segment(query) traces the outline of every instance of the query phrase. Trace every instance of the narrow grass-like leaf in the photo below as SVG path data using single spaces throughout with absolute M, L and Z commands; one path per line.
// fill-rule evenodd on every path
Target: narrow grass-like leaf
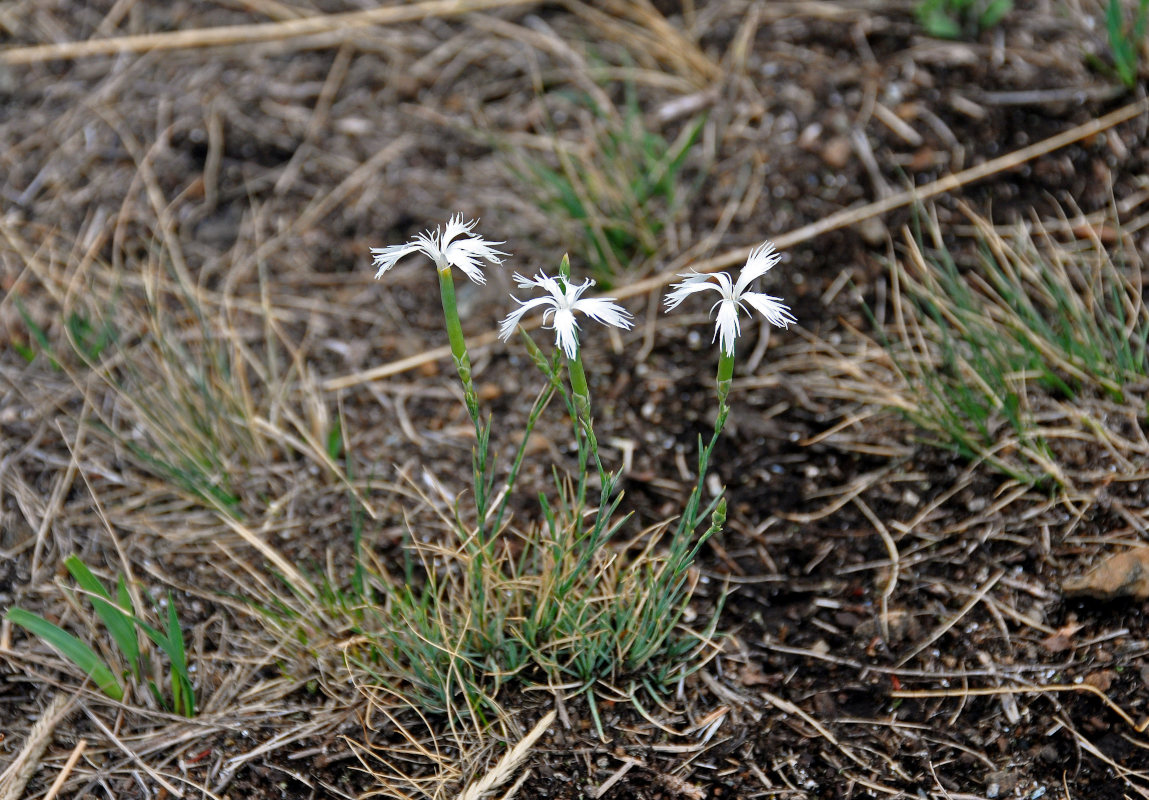
M 140 674 L 139 660 L 140 656 L 137 632 L 132 620 L 132 613 L 129 593 L 121 575 L 117 588 L 118 601 L 114 601 L 108 592 L 85 564 L 77 556 L 73 555 L 65 559 L 64 564 L 82 590 L 86 593 L 88 599 L 110 635 L 119 651 L 126 661 L 133 676 L 138 679 Z M 125 600 L 129 601 L 124 605 L 116 605 Z
M 116 701 L 122 701 L 124 694 L 123 688 L 115 674 L 92 648 L 61 628 L 38 615 L 19 608 L 10 608 L 6 615 L 7 619 L 32 633 L 55 649 L 87 675 L 104 694 Z
M 166 630 L 159 630 L 137 617 L 132 617 L 135 623 L 155 645 L 161 649 L 169 659 L 170 679 L 172 694 L 172 708 L 179 714 L 189 717 L 194 716 L 195 710 L 194 689 L 188 671 L 183 634 L 180 625 L 173 595 L 169 591 L 168 596 Z

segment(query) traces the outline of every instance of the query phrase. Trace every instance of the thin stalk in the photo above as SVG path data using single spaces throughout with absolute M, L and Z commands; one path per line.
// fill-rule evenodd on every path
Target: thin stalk
M 474 390 L 470 361 L 458 312 L 452 275 L 449 267 L 438 271 L 441 296 L 453 360 L 463 388 L 466 408 L 477 431 L 481 428 L 477 396 Z
M 573 405 L 575 413 L 576 432 L 581 433 L 589 448 L 590 454 L 594 460 L 605 488 L 607 476 L 600 460 L 597 439 L 593 430 L 593 421 L 588 384 L 580 354 L 576 352 L 575 358 L 567 358 L 567 366 L 571 384 Z
M 720 349 L 720 356 L 716 379 L 716 391 L 719 405 L 714 424 L 714 431 L 708 444 L 703 446 L 701 436 L 699 439 L 698 478 L 681 516 L 675 538 L 691 534 L 696 526 L 710 458 L 717 441 L 723 430 L 730 412 L 728 397 L 732 381 L 734 366 L 734 352 L 727 353 Z M 701 517 L 711 512 L 713 508 L 708 507 Z
M 492 482 L 489 474 L 490 466 L 488 462 L 489 442 L 489 424 L 484 425 L 480 417 L 478 401 L 474 388 L 469 357 L 458 312 L 452 274 L 449 267 L 438 271 L 442 304 L 453 359 L 463 389 L 465 406 L 476 431 L 476 445 L 473 451 L 473 488 L 476 507 L 478 531 L 476 536 L 482 548 L 487 544 L 486 520 L 488 511 L 489 492 Z
M 725 412 L 728 412 L 727 398 L 731 387 L 734 367 L 734 354 L 732 350 L 729 354 L 720 348 L 720 356 L 716 380 L 717 386 L 717 394 L 719 406 L 719 415 L 724 425 L 725 419 Z M 720 432 L 721 428 L 717 428 L 716 433 Z
M 553 380 L 548 386 L 541 391 L 534 404 L 528 417 L 522 438 L 510 470 L 504 483 L 502 493 L 502 498 L 495 512 L 494 518 L 490 527 L 491 531 L 498 531 L 525 455 L 529 440 L 543 409 L 547 406 L 557 387 Z
M 493 561 L 492 545 L 487 528 L 488 502 L 493 482 L 488 459 L 490 426 L 481 421 L 477 397 L 474 388 L 469 357 L 458 311 L 452 274 L 449 266 L 438 270 L 441 297 L 452 355 L 464 394 L 464 402 L 476 434 L 476 443 L 472 453 L 473 487 L 476 515 L 476 531 L 474 537 L 467 536 L 461 518 L 459 522 L 460 533 L 469 544 L 469 576 L 472 612 L 477 620 L 484 620 L 484 573 L 488 564 Z M 480 631 L 481 647 L 487 651 L 497 643 L 491 631 Z

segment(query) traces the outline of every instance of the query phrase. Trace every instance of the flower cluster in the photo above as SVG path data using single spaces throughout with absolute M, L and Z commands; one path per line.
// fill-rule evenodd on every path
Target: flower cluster
M 727 274 L 682 273 L 664 302 L 669 312 L 695 293 L 717 291 L 715 338 L 721 340 L 716 376 L 717 411 L 708 441 L 699 435 L 695 481 L 677 519 L 657 528 L 658 554 L 650 543 L 634 561 L 627 546 L 601 560 L 597 556 L 631 517 L 622 507 L 621 473 L 605 467 L 595 430 L 591 390 L 580 352 L 580 314 L 604 325 L 630 331 L 635 319 L 612 297 L 587 297 L 595 281 L 572 279 L 566 256 L 554 273 L 513 274 L 518 289 L 528 292 L 499 324 L 499 339 L 508 340 L 530 312 L 541 312 L 543 326 L 555 334 L 555 350 L 544 354 L 530 336 L 523 337 L 532 362 L 547 378 L 523 417 L 522 434 L 506 469 L 495 467 L 500 449 L 492 448 L 490 416 L 483 418 L 457 305 L 452 267 L 458 267 L 472 282 L 484 284 L 483 263 L 500 264 L 505 254 L 473 231 L 477 223 L 456 215 L 444 226 L 418 235 L 408 243 L 373 250 L 379 278 L 407 255 L 421 253 L 435 263 L 451 352 L 475 433 L 471 452 L 473 513 L 457 508 L 451 522 L 458 539 L 455 547 L 413 544 L 430 571 L 447 562 L 458 566 L 413 592 L 397 593 L 392 622 L 382 628 L 401 632 L 414 621 L 434 620 L 404 658 L 418 659 L 404 682 L 430 688 L 420 699 L 432 708 L 463 688 L 470 709 L 483 708 L 486 676 L 524 674 L 529 664 L 542 669 L 552 685 L 582 686 L 591 701 L 613 673 L 633 674 L 668 658 L 672 663 L 659 666 L 662 675 L 688 674 L 710 639 L 682 625 L 694 587 L 686 578 L 702 545 L 725 527 L 727 508 L 723 490 L 710 491 L 712 457 L 732 408 L 727 402 L 733 381 L 735 342 L 740 333 L 740 314 L 761 313 L 773 326 L 788 327 L 796 318 L 781 300 L 749 288 L 781 259 L 769 242 L 753 250 L 736 280 Z M 576 468 L 562 473 L 554 466 L 554 495 L 538 492 L 544 524 L 514 532 L 517 551 L 511 559 L 499 542 L 509 528 L 505 520 L 536 424 L 558 395 L 573 427 Z M 462 646 L 472 655 L 455 660 L 439 685 L 421 665 L 438 662 L 441 652 Z M 643 681 L 653 696 L 671 684 Z M 603 741 L 606 737 L 597 715 L 593 715 Z M 413 646 L 405 637 L 400 648 Z
M 733 357 L 736 339 L 741 335 L 739 315 L 756 309 L 773 326 L 785 328 L 798 321 L 781 298 L 749 290 L 750 285 L 776 265 L 781 257 L 771 242 L 766 242 L 751 251 L 737 279 L 733 281 L 728 273 L 682 273 L 665 300 L 665 311 L 676 309 L 689 295 L 712 290 L 721 295 L 710 311 L 717 309 L 714 338 L 719 340 L 722 356 Z M 531 279 L 515 273 L 514 278 L 520 289 L 541 288 L 546 294 L 525 301 L 512 297 L 520 305 L 500 323 L 499 338 L 507 340 L 529 310 L 544 308 L 544 324 L 556 332 L 556 343 L 571 360 L 578 352 L 576 311 L 603 324 L 630 330 L 634 318 L 611 298 L 584 298 L 582 293 L 596 284 L 591 278 L 577 284 L 564 276 L 552 277 L 540 271 Z M 472 233 L 477 221 L 464 222 L 462 215 L 454 215 L 443 228 L 418 234 L 410 243 L 372 249 L 378 279 L 409 253 L 422 253 L 433 260 L 441 274 L 447 274 L 452 266 L 457 267 L 476 284 L 486 283 L 480 261 L 499 264 L 507 254 L 493 248 L 503 242 L 490 242 Z

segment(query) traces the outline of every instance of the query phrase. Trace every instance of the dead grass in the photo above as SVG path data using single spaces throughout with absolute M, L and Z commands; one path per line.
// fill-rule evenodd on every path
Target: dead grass
M 838 401 L 862 401 L 837 424 L 808 442 L 835 441 L 863 452 L 906 453 L 895 446 L 883 447 L 881 438 L 849 444 L 851 432 L 871 429 L 874 414 L 893 409 L 918 427 L 925 439 L 999 471 L 1021 486 L 1052 480 L 1058 497 L 1082 516 L 1095 502 L 1114 503 L 1124 517 L 1129 513 L 1107 489 L 1115 483 L 1144 481 L 1147 447 L 1141 432 L 1146 384 L 1145 338 L 1149 316 L 1143 301 L 1140 254 L 1130 245 L 1145 222 L 1138 212 L 1146 196 L 1140 193 L 1126 205 L 1127 228 L 1113 215 L 1063 215 L 1047 223 L 1037 219 L 1012 227 L 998 227 L 966 208 L 971 225 L 944 235 L 935 215 L 924 214 L 918 235 L 905 229 L 904 254 L 890 257 L 890 313 L 882 304 L 863 329 L 853 330 L 840 345 L 810 341 L 817 357 L 809 368 L 823 376 L 814 380 L 817 396 Z
M 1142 169 L 1145 98 L 1110 111 L 1111 87 L 1085 69 L 1078 55 L 1099 45 L 1083 21 L 1099 10 L 1072 2 L 1062 16 L 1038 7 L 983 41 L 944 45 L 917 37 L 907 8 L 894 3 L 681 3 L 670 20 L 647 2 L 539 4 L 432 2 L 326 16 L 313 3 L 73 4 L 61 1 L 0 9 L 0 25 L 14 44 L 0 52 L 0 289 L 0 584 L 2 603 L 34 608 L 81 635 L 86 623 L 59 595 L 60 562 L 75 552 L 103 576 L 124 572 L 142 592 L 176 592 L 203 709 L 190 722 L 163 713 L 144 697 L 111 704 L 49 649 L 0 624 L 0 714 L 7 795 L 264 796 L 280 783 L 317 796 L 444 797 L 496 789 L 507 797 L 563 788 L 557 772 L 606 794 L 700 796 L 705 787 L 795 799 L 828 789 L 857 797 L 925 790 L 933 797 L 988 796 L 989 774 L 1009 768 L 1057 798 L 1110 797 L 1083 775 L 1104 775 L 1121 792 L 1146 796 L 1142 731 L 1095 724 L 1108 708 L 1135 719 L 1143 710 L 1133 678 L 1146 633 L 1133 612 L 1061 605 L 1059 581 L 1101 552 L 1146 539 L 1144 386 L 1134 380 L 1061 399 L 1028 387 L 1018 395 L 1046 450 L 1034 450 L 1000 428 L 973 461 L 937 461 L 894 408 L 928 421 L 929 409 L 907 378 L 936 373 L 941 357 L 904 293 L 926 289 L 921 246 L 892 254 L 897 284 L 869 269 L 883 249 L 857 236 L 916 200 L 937 196 L 942 241 L 980 239 L 993 251 L 1061 253 L 1124 277 L 1132 318 L 1144 312 L 1130 271 L 1144 237 L 1143 176 L 1119 174 L 1122 164 Z M 747 439 L 728 453 L 733 497 L 747 496 L 698 585 L 736 584 L 732 637 L 674 701 L 628 717 L 612 702 L 600 710 L 618 750 L 596 749 L 589 712 L 554 687 L 515 702 L 487 728 L 423 713 L 348 667 L 347 654 L 363 633 L 337 597 L 356 579 L 356 538 L 368 539 L 381 573 L 396 566 L 405 523 L 423 501 L 396 477 L 430 465 L 453 499 L 471 446 L 453 389 L 442 377 L 437 321 L 416 273 L 384 291 L 368 276 L 368 250 L 463 208 L 523 247 L 518 259 L 548 263 L 569 246 L 484 143 L 491 137 L 537 154 L 595 153 L 594 126 L 569 115 L 568 89 L 620 108 L 626 84 L 635 87 L 644 125 L 671 143 L 700 118 L 694 199 L 666 220 L 649 263 L 659 272 L 614 294 L 643 303 L 686 267 L 725 269 L 768 234 L 790 255 L 777 293 L 801 298 L 803 330 L 786 339 L 761 337 L 736 385 Z M 683 484 L 642 410 L 698 376 L 675 326 L 654 315 L 603 363 L 603 389 L 635 465 L 627 480 L 652 506 Z M 1037 195 L 1053 186 L 1073 192 L 1089 213 L 1023 215 L 1025 230 L 949 215 L 941 196 L 983 181 Z M 521 369 L 502 350 L 486 349 L 475 364 L 480 386 L 513 424 Z M 1003 725 L 1055 745 L 1077 767 L 1054 786 L 1041 759 L 1009 748 Z M 848 303 L 851 279 L 865 292 L 912 367 L 901 370 Z M 461 297 L 476 342 L 494 326 L 506 281 Z M 1079 691 L 1050 677 L 1086 678 L 1107 662 L 1122 667 L 1111 688 Z M 1056 477 L 1048 493 L 986 469 L 989 461 Z M 537 447 L 563 456 L 563 432 L 545 430 Z M 277 597 L 295 627 L 266 624 Z M 760 496 L 760 473 L 793 483 Z M 666 423 L 686 425 L 690 408 L 673 406 Z M 772 425 L 791 426 L 795 453 Z M 1090 101 L 1067 106 L 1066 87 Z M 556 703 L 557 722 L 533 705 Z M 844 140 L 848 162 L 829 165 Z

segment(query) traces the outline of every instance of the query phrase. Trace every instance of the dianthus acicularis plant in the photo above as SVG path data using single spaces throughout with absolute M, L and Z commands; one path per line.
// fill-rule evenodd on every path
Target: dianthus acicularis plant
M 726 421 L 740 315 L 758 312 L 775 326 L 786 327 L 797 320 L 780 299 L 748 289 L 781 258 L 769 242 L 753 250 L 736 280 L 725 274 L 686 273 L 664 300 L 669 312 L 697 293 L 717 292 L 715 339 L 720 342 L 716 389 L 718 406 L 712 438 L 705 444 L 700 436 L 696 483 L 679 517 L 635 533 L 627 548 L 607 547 L 626 524 L 618 475 L 603 464 L 595 434 L 592 399 L 580 349 L 578 316 L 626 330 L 634 318 L 612 298 L 586 296 L 594 280 L 574 281 L 565 256 L 556 274 L 513 275 L 519 288 L 536 296 L 518 299 L 498 331 L 504 342 L 521 329 L 523 346 L 543 377 L 512 461 L 499 478 L 490 448 L 490 420 L 482 417 L 456 302 L 452 269 L 458 269 L 475 283 L 484 283 L 483 262 L 496 266 L 508 255 L 474 232 L 476 223 L 458 216 L 407 243 L 373 250 L 378 279 L 408 255 L 422 254 L 435 264 L 453 359 L 475 435 L 470 504 L 457 503 L 451 523 L 453 538 L 443 543 L 421 533 L 410 537 L 409 582 L 389 586 L 381 603 L 371 604 L 362 621 L 363 645 L 349 655 L 352 663 L 373 677 L 382 691 L 429 713 L 467 714 L 479 724 L 498 710 L 498 689 L 510 681 L 572 695 L 585 694 L 599 730 L 598 698 L 627 699 L 641 711 L 643 698 L 663 695 L 713 654 L 714 617 L 698 631 L 684 624 L 697 576 L 691 568 L 701 545 L 725 525 L 726 506 L 722 495 L 706 500 L 703 489 L 711 454 Z M 577 445 L 577 466 L 569 476 L 554 469 L 554 492 L 539 494 L 540 521 L 524 527 L 512 524 L 506 512 L 535 424 L 556 395 L 563 402 Z M 554 349 L 539 347 L 520 325 L 525 315 L 542 310 L 544 326 L 555 333 Z

